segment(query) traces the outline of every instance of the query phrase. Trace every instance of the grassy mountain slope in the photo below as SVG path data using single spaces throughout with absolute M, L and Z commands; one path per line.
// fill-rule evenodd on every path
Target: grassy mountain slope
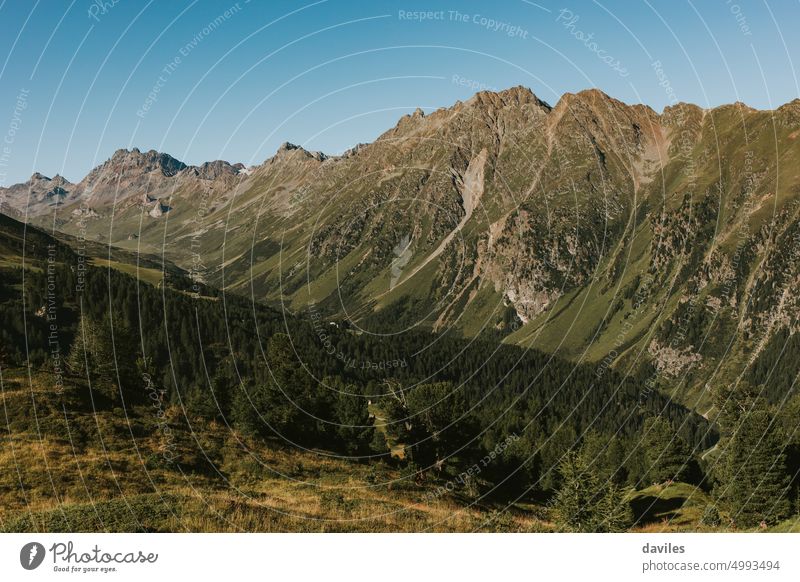
M 2 399 L 0 474 L 0 529 L 11 531 L 525 531 L 554 529 L 546 503 L 547 474 L 530 476 L 516 491 L 499 487 L 530 459 L 552 470 L 560 454 L 588 431 L 632 444 L 631 457 L 636 461 L 642 419 L 653 411 L 672 419 L 696 449 L 708 447 L 709 425 L 685 409 L 660 397 L 641 404 L 637 387 L 612 374 L 588 383 L 594 371 L 506 345 L 487 358 L 488 344 L 447 343 L 433 335 L 407 335 L 392 343 L 333 326 L 330 330 L 339 349 L 369 361 L 406 354 L 409 363 L 395 371 L 351 369 L 323 353 L 312 326 L 261 306 L 255 308 L 244 299 L 203 287 L 202 293 L 189 293 L 191 282 L 177 273 L 157 288 L 120 272 L 88 266 L 80 279 L 81 255 L 44 232 L 0 216 L 2 344 L 0 354 L 0 395 Z M 475 447 L 438 460 L 434 469 L 395 459 L 396 440 L 385 442 L 368 463 L 344 454 L 325 423 L 316 425 L 321 437 L 303 450 L 273 435 L 250 436 L 238 425 L 234 402 L 241 383 L 259 381 L 259 347 L 253 338 L 274 336 L 280 331 L 290 331 L 304 362 L 315 375 L 337 374 L 366 388 L 387 380 L 412 389 L 424 378 L 450 382 L 462 388 L 447 397 L 473 406 L 471 422 L 481 425 L 477 434 L 464 432 L 457 444 Z M 71 353 L 82 344 L 80 320 L 86 314 L 114 314 L 110 377 L 94 371 L 84 374 L 72 367 Z M 459 476 L 465 465 L 495 449 L 508 434 L 521 441 L 468 488 L 440 491 Z M 232 361 L 244 380 L 223 374 Z M 652 517 L 642 512 L 639 525 L 644 528 Z M 424 358 L 410 358 L 408 349 L 425 353 Z M 374 397 L 382 408 L 392 399 Z M 413 416 L 399 423 L 417 425 Z
M 644 105 L 626 105 L 594 89 L 564 96 L 552 108 L 523 87 L 483 93 L 453 107 L 408 115 L 372 143 L 332 158 L 287 144 L 261 166 L 247 170 L 229 165 L 201 171 L 154 152 L 119 152 L 35 221 L 55 223 L 65 232 L 107 242 L 124 249 L 163 256 L 201 280 L 307 317 L 311 310 L 375 333 L 397 333 L 410 329 L 499 338 L 577 361 L 611 362 L 618 370 L 649 376 L 661 388 L 705 412 L 711 406 L 706 384 L 729 381 L 764 365 L 759 359 L 777 333 L 795 334 L 798 305 L 789 290 L 798 276 L 795 229 L 800 191 L 800 99 L 772 111 L 757 111 L 739 103 L 710 110 L 678 103 L 659 114 Z

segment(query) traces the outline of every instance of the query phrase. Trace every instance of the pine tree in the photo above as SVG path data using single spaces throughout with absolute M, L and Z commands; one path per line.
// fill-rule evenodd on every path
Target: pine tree
M 764 393 L 763 387 L 755 388 L 745 381 L 736 385 L 719 389 L 715 392 L 715 404 L 719 411 L 718 420 L 721 436 L 718 446 L 721 454 L 717 476 L 719 482 L 717 491 L 724 507 L 737 525 L 744 527 L 754 527 L 762 522 L 773 523 L 790 513 L 789 471 L 787 465 L 786 447 L 791 444 L 783 440 L 780 419 L 775 418 L 769 405 L 759 394 Z
M 677 433 L 669 422 L 660 416 L 646 418 L 643 429 L 645 453 L 648 479 L 653 482 L 660 483 L 667 481 L 684 481 L 689 472 L 691 454 L 688 446 L 685 442 Z
M 715 389 L 713 394 L 714 404 L 718 411 L 716 422 L 723 438 L 729 438 L 738 424 L 743 415 L 751 409 L 758 398 L 760 391 L 744 380 L 734 385 L 723 385 Z
M 119 398 L 119 386 L 128 393 L 126 397 L 141 399 L 146 397 L 137 367 L 137 361 L 141 360 L 137 346 L 129 329 L 121 323 L 121 319 L 114 319 L 115 323 L 113 329 L 107 318 L 97 319 L 85 313 L 80 318 L 75 338 L 66 361 L 68 367 L 73 373 L 83 376 L 92 382 L 94 388 L 113 399 Z
M 407 393 L 407 405 L 411 418 L 413 444 L 417 461 L 424 467 L 454 454 L 464 443 L 468 420 L 464 418 L 468 408 L 463 395 L 463 390 L 456 389 L 450 382 L 421 384 Z
M 217 418 L 220 413 L 220 411 L 211 387 L 207 385 L 193 387 L 188 390 L 186 398 L 184 402 L 187 409 L 187 413 L 198 416 L 206 420 L 213 420 Z
M 277 436 L 294 441 L 309 435 L 304 426 L 308 419 L 309 412 L 304 408 L 306 394 L 304 376 L 298 372 L 297 358 L 294 354 L 290 338 L 284 334 L 277 334 L 269 340 L 267 351 L 267 362 L 269 366 L 269 373 L 263 381 L 257 381 L 250 387 L 245 395 L 238 395 L 237 412 L 251 430 L 257 427 L 256 432 L 263 436 Z M 242 400 L 249 400 L 246 405 Z
M 80 318 L 75 338 L 67 360 L 67 364 L 73 373 L 88 377 L 92 375 L 110 379 L 114 373 L 114 357 L 110 334 L 106 328 L 85 312 Z
M 232 387 L 233 393 L 231 408 L 231 420 L 234 426 L 245 435 L 251 437 L 260 436 L 263 432 L 263 422 L 259 417 L 258 413 L 250 396 L 252 389 L 248 389 L 245 385 L 241 384 Z
M 336 433 L 345 452 L 350 455 L 368 454 L 374 435 L 374 429 L 368 408 L 366 398 L 358 393 L 356 386 L 344 383 L 340 378 L 327 378 L 324 383 L 337 394 L 334 407 L 335 417 L 337 424 Z
M 628 472 L 623 465 L 625 458 L 624 448 L 618 437 L 614 436 L 609 437 L 601 434 L 596 431 L 590 431 L 583 439 L 581 446 L 581 454 L 594 461 L 595 472 L 601 479 L 611 479 L 615 484 L 622 485 L 626 480 Z
M 734 522 L 740 526 L 753 527 L 761 522 L 774 523 L 789 514 L 790 508 L 787 470 L 782 438 L 764 401 L 756 401 L 751 411 L 743 416 L 725 451 L 727 480 L 724 484 L 724 496 Z
M 585 454 L 572 451 L 568 451 L 559 465 L 561 485 L 556 494 L 553 504 L 553 516 L 562 530 L 572 532 L 615 532 L 626 531 L 632 520 L 632 513 L 621 489 L 610 481 L 599 477 Z
M 371 447 L 373 451 L 380 453 L 390 451 L 395 447 L 402 447 L 404 458 L 409 465 L 414 463 L 417 450 L 414 445 L 419 437 L 417 427 L 411 423 L 409 411 L 405 404 L 405 394 L 398 382 L 396 384 L 383 384 L 378 387 L 374 387 L 373 394 L 378 393 L 382 390 L 389 391 L 378 398 L 376 415 L 383 426 L 376 428 L 375 433 Z

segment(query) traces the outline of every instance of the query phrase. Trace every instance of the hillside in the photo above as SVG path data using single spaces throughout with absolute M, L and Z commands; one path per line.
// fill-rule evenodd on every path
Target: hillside
M 433 478 L 419 482 L 397 463 L 355 463 L 289 448 L 277 442 L 260 443 L 233 432 L 221 423 L 208 424 L 170 408 L 163 420 L 154 416 L 151 405 L 109 409 L 93 407 L 88 386 L 79 379 L 70 379 L 62 395 L 54 397 L 52 374 L 3 369 L 2 402 L 5 420 L 0 438 L 0 531 L 7 532 L 415 532 L 546 532 L 559 530 L 544 502 L 508 503 L 504 500 L 471 498 L 459 492 L 442 495 L 438 489 L 449 482 Z M 680 483 L 665 487 L 657 486 L 631 492 L 629 502 L 639 520 L 633 531 L 711 531 L 700 519 L 710 499 L 701 489 Z M 778 526 L 781 532 L 798 528 L 795 520 Z M 36 404 L 35 415 L 30 414 L 32 401 Z
M 775 344 L 795 335 L 798 306 L 790 291 L 798 276 L 796 236 L 800 187 L 800 99 L 772 111 L 756 111 L 740 103 L 709 110 L 678 103 L 659 114 L 644 105 L 627 105 L 595 90 L 565 95 L 552 107 L 523 87 L 480 93 L 465 102 L 427 114 L 418 109 L 374 141 L 334 158 L 287 143 L 271 158 L 253 169 L 218 161 L 191 168 L 164 153 L 120 150 L 76 185 L 66 184 L 57 197 L 42 193 L 41 178 L 5 191 L 8 203 L 33 221 L 76 236 L 167 259 L 202 281 L 303 316 L 316 312 L 375 334 L 419 329 L 468 337 L 480 336 L 535 348 L 576 361 L 590 361 L 648 378 L 653 386 L 706 413 L 712 405 L 707 383 L 726 382 L 762 369 L 756 383 L 766 382 Z
M 694 455 L 713 446 L 717 434 L 702 418 L 657 394 L 642 402 L 636 385 L 612 372 L 596 379 L 593 366 L 579 366 L 511 346 L 476 345 L 421 333 L 384 341 L 332 325 L 327 332 L 343 356 L 328 354 L 314 326 L 246 300 L 194 284 L 180 274 L 169 276 L 156 287 L 119 271 L 95 267 L 68 246 L 33 227 L 3 216 L 0 222 L 0 324 L 0 374 L 3 410 L 0 497 L 0 528 L 10 531 L 547 531 L 558 529 L 547 502 L 559 484 L 559 461 L 570 448 L 600 446 L 609 452 L 592 456 L 607 480 L 629 489 L 635 527 L 646 527 L 657 518 L 647 494 L 638 494 L 648 479 L 648 458 L 642 444 L 649 418 L 667 418 Z M 708 503 L 704 487 L 695 477 L 686 503 Z M 406 362 L 400 367 L 362 366 L 380 359 Z M 675 527 L 700 528 L 695 519 Z M 293 352 L 286 351 L 285 338 L 292 338 Z
M 183 417 L 177 409 L 170 409 L 165 419 L 157 419 L 150 404 L 124 409 L 93 409 L 87 385 L 79 380 L 70 380 L 63 398 L 54 398 L 52 375 L 3 370 L 2 400 L 4 415 L 0 461 L 0 531 L 231 531 L 264 532 L 291 531 L 313 532 L 352 531 L 526 531 L 539 521 L 529 512 L 519 510 L 498 518 L 490 504 L 471 507 L 459 499 L 432 497 L 433 484 L 417 484 L 400 468 L 383 463 L 369 466 L 291 449 L 276 442 L 258 443 L 231 432 L 222 424 L 208 424 Z M 30 415 L 32 401 L 36 404 L 36 415 Z
M 0 364 L 7 393 L 3 492 L 12 507 L 22 507 L 29 489 L 38 496 L 33 518 L 45 529 L 64 528 L 54 508 L 66 490 L 74 515 L 85 515 L 94 495 L 78 490 L 83 462 L 106 476 L 99 498 L 110 504 L 103 522 L 127 496 L 113 481 L 131 479 L 137 507 L 148 507 L 161 489 L 175 496 L 166 506 L 186 506 L 193 531 L 229 527 L 204 520 L 181 477 L 216 507 L 229 507 L 246 528 L 317 531 L 304 521 L 373 514 L 400 490 L 403 506 L 425 507 L 409 521 L 379 518 L 364 530 L 479 529 L 494 514 L 503 530 L 616 531 L 664 529 L 791 529 L 800 486 L 800 400 L 795 385 L 800 369 L 798 231 L 800 99 L 768 112 L 738 103 L 709 110 L 679 103 L 658 113 L 643 105 L 626 105 L 596 90 L 564 95 L 553 107 L 519 86 L 499 93 L 484 92 L 448 108 L 407 115 L 372 143 L 333 157 L 286 143 L 265 163 L 251 168 L 218 160 L 192 167 L 162 152 L 121 149 L 77 183 L 35 174 L 28 183 L 0 191 L 5 209 L 19 219 L 0 215 Z M 15 468 L 15 447 L 41 447 L 45 462 L 71 454 L 77 465 L 62 487 L 35 471 L 26 477 Z M 267 518 L 239 495 L 239 482 L 258 491 L 260 504 L 297 508 L 302 521 Z M 285 490 L 295 464 L 321 481 L 294 496 Z M 177 528 L 175 519 L 160 512 L 144 530 Z M 357 491 L 365 481 L 371 496 L 325 492 L 333 482 Z M 33 529 L 33 523 L 4 516 L 5 528 Z M 165 439 L 182 459 L 162 465 Z M 148 458 L 162 485 L 148 482 Z M 251 464 L 265 457 L 281 471 Z M 138 529 L 130 520 L 115 529 Z

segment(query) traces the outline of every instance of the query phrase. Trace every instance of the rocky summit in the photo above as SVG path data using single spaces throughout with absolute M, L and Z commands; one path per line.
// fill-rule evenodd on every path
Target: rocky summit
M 522 86 L 499 92 L 483 92 L 447 108 L 406 115 L 371 144 L 361 144 L 341 156 L 327 156 L 286 142 L 271 158 L 253 169 L 219 160 L 191 167 L 164 153 L 120 150 L 77 184 L 36 174 L 28 182 L 0 191 L 7 207 L 35 223 L 112 245 L 164 257 L 204 281 L 302 315 L 311 311 L 370 333 L 395 333 L 414 328 L 469 337 L 486 335 L 583 361 L 597 361 L 599 375 L 609 366 L 640 374 L 653 387 L 671 385 L 678 400 L 707 407 L 706 382 L 728 380 L 767 366 L 777 343 L 797 334 L 800 299 L 792 291 L 799 282 L 800 99 L 766 112 L 738 103 L 710 109 L 679 103 L 659 113 L 644 105 L 627 105 L 595 89 L 565 95 L 553 107 Z

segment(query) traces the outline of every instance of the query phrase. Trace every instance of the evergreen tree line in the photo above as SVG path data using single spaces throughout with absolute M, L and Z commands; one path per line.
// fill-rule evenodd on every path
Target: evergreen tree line
M 389 448 L 402 445 L 406 464 L 419 478 L 449 479 L 476 465 L 483 469 L 468 489 L 514 499 L 538 495 L 549 500 L 563 528 L 579 531 L 615 531 L 632 523 L 623 491 L 656 483 L 687 481 L 713 491 L 719 510 L 736 526 L 773 523 L 789 514 L 797 495 L 798 440 L 786 409 L 746 388 L 718 392 L 720 436 L 704 419 L 656 393 L 642 400 L 638 381 L 607 370 L 599 375 L 595 366 L 579 365 L 519 347 L 417 332 L 380 338 L 357 332 L 343 323 L 321 322 L 302 313 L 293 316 L 205 286 L 194 296 L 191 280 L 170 275 L 159 289 L 113 270 L 90 267 L 83 273 L 76 270 L 77 256 L 61 244 L 55 256 L 43 239 L 25 252 L 34 259 L 57 256 L 55 269 L 4 268 L 0 291 L 0 334 L 3 365 L 29 365 L 46 369 L 52 364 L 52 325 L 55 320 L 69 373 L 90 379 L 102 405 L 134 407 L 147 400 L 145 376 L 164 390 L 166 404 L 181 408 L 188 417 L 226 424 L 251 437 L 335 451 L 362 461 L 390 459 Z M 699 454 L 715 444 L 714 455 L 704 462 Z M 13 250 L 14 238 L 0 236 L 0 243 Z M 52 306 L 53 320 L 40 314 L 42 306 Z M 59 293 L 51 293 L 54 276 Z

